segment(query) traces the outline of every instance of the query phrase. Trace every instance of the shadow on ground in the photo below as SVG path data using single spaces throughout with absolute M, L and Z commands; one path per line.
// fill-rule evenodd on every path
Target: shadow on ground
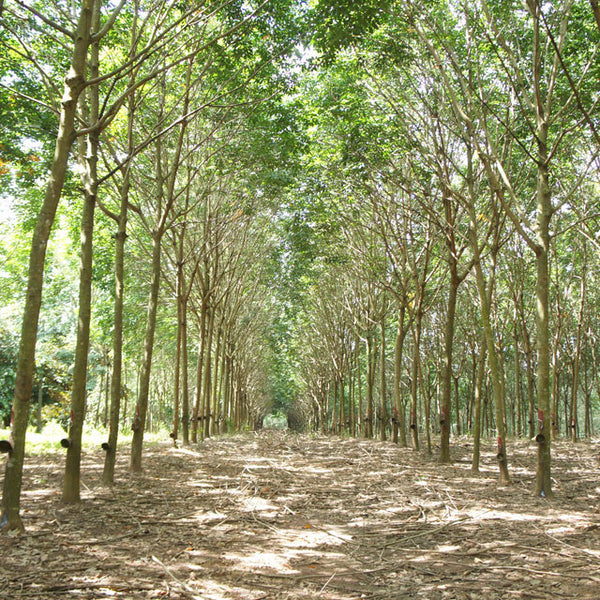
M 467 440 L 454 445 L 452 466 L 442 466 L 423 454 L 382 442 L 302 436 L 272 431 L 259 434 L 218 438 L 184 449 L 165 444 L 147 450 L 143 476 L 128 475 L 126 455 L 119 458 L 118 483 L 110 490 L 99 485 L 102 453 L 86 454 L 83 467 L 84 500 L 73 508 L 60 504 L 63 455 L 28 458 L 23 497 L 24 536 L 0 535 L 0 599 L 150 598 L 231 600 L 288 599 L 406 599 L 600 598 L 599 444 L 554 444 L 555 499 L 547 500 L 533 498 L 535 448 L 525 441 L 510 445 L 513 486 L 498 487 L 492 445 L 484 453 L 480 474 L 470 472 L 470 446 Z

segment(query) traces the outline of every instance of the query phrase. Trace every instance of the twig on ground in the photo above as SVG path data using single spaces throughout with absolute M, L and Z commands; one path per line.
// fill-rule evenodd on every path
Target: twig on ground
M 197 594 L 196 591 L 187 584 L 176 577 L 170 569 L 155 556 L 153 554 L 152 560 L 162 567 L 166 574 L 174 580 L 178 584 L 190 595 L 193 600 L 206 600 Z

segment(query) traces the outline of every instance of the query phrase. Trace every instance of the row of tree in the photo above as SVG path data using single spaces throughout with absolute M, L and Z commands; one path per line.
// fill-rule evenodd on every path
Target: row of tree
M 3 495 L 3 521 L 9 529 L 21 529 L 20 500 L 25 441 L 37 363 L 66 361 L 72 378 L 63 500 L 78 502 L 82 433 L 91 387 L 103 385 L 108 431 L 103 481 L 113 483 L 119 430 L 125 420 L 132 428 L 131 469 L 139 472 L 150 407 L 169 423 L 173 439 L 191 443 L 218 432 L 259 425 L 270 408 L 287 410 L 290 425 L 392 440 L 419 448 L 438 434 L 440 462 L 451 460 L 451 433 L 471 433 L 475 440 L 474 467 L 482 429 L 497 437 L 500 478 L 509 481 L 508 434 L 535 437 L 538 450 L 537 495 L 551 496 L 551 439 L 561 433 L 573 438 L 594 432 L 599 397 L 596 292 L 598 177 L 597 91 L 600 15 L 596 1 L 454 2 L 320 0 L 309 7 L 293 0 L 173 2 L 161 0 L 55 2 L 7 0 L 2 4 L 0 107 L 3 124 L 0 172 L 13 212 L 2 231 L 4 317 L 9 329 L 21 328 Z M 102 356 L 104 375 L 90 378 L 90 357 Z M 77 258 L 80 262 L 76 289 L 69 271 Z
M 175 355 L 173 437 L 178 438 L 180 422 L 184 443 L 223 428 L 227 420 L 239 427 L 258 418 L 266 398 L 265 352 L 264 317 L 272 310 L 265 289 L 272 231 L 268 221 L 273 195 L 281 186 L 286 159 L 283 143 L 264 144 L 287 117 L 277 106 L 288 84 L 283 64 L 295 37 L 295 6 L 286 2 L 247 3 L 238 1 L 173 3 L 157 0 L 113 3 L 85 0 L 80 3 L 3 3 L 3 91 L 27 123 L 42 105 L 49 125 L 47 135 L 14 120 L 3 150 L 4 178 L 11 183 L 15 198 L 24 188 L 40 210 L 32 223 L 27 281 L 11 419 L 11 437 L 3 493 L 3 522 L 10 530 L 23 527 L 19 513 L 25 441 L 35 369 L 35 356 L 48 244 L 62 198 L 79 199 L 80 258 L 70 415 L 63 498 L 66 503 L 79 501 L 82 430 L 86 412 L 91 331 L 100 316 L 112 334 L 109 427 L 103 480 L 112 484 L 120 422 L 125 318 L 138 321 L 128 332 L 144 328 L 132 429 L 131 469 L 140 471 L 155 347 L 158 322 L 165 316 L 174 326 L 162 325 L 160 333 Z M 146 289 L 146 319 L 138 308 L 126 313 L 126 261 L 139 289 Z M 36 171 L 32 168 L 24 182 L 22 165 L 40 160 L 50 171 L 44 195 L 36 194 Z M 188 396 L 191 366 L 188 358 L 192 335 L 197 342 L 195 399 Z M 91 314 L 97 289 L 113 300 L 112 310 L 100 315 Z M 131 230 L 135 233 L 134 244 L 125 244 Z M 94 238 L 99 234 L 102 246 L 94 248 Z M 61 97 L 56 81 L 65 80 Z M 31 208 L 22 205 L 16 209 L 31 214 Z
M 313 75 L 306 89 L 314 105 L 328 108 L 314 113 L 314 134 L 320 145 L 309 155 L 307 174 L 316 178 L 323 187 L 310 189 L 311 226 L 328 245 L 313 271 L 314 283 L 301 324 L 305 386 L 304 412 L 326 429 L 376 432 L 406 442 L 406 429 L 410 429 L 413 447 L 419 448 L 419 430 L 426 432 L 429 449 L 432 423 L 440 436 L 440 462 L 450 461 L 450 430 L 463 431 L 467 423 L 478 444 L 483 415 L 495 429 L 501 480 L 509 481 L 506 432 L 534 436 L 538 446 L 537 495 L 551 496 L 550 445 L 560 426 L 573 440 L 593 427 L 593 406 L 597 399 L 597 326 L 594 275 L 597 258 L 598 171 L 597 94 L 598 6 L 594 3 L 569 1 L 489 3 L 483 0 L 474 3 L 416 2 L 388 6 L 369 21 L 355 21 L 363 36 L 359 44 L 343 38 L 328 69 Z M 393 371 L 392 400 L 387 399 L 386 371 Z M 314 195 L 326 208 L 317 215 Z M 377 408 L 374 394 L 376 378 L 380 382 Z

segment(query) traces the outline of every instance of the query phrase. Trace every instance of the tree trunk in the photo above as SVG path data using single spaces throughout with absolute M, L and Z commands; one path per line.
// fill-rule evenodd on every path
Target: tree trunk
M 214 308 L 208 311 L 208 334 L 206 348 L 206 354 L 204 364 L 203 397 L 203 408 L 202 412 L 203 418 L 203 434 L 205 438 L 210 437 L 211 407 L 211 396 L 212 388 L 211 384 L 212 368 L 211 360 L 212 356 L 212 347 L 214 334 L 215 314 Z
M 183 266 L 178 263 L 177 290 L 176 294 L 177 298 L 177 335 L 174 380 L 173 391 L 173 406 L 172 429 L 170 435 L 173 441 L 174 447 L 177 447 L 177 441 L 179 433 L 180 407 L 181 364 L 182 346 L 182 324 L 181 279 L 180 270 Z
M 358 396 L 357 423 L 357 428 L 359 435 L 362 430 L 363 420 L 363 403 L 362 374 L 360 361 L 361 349 L 361 344 L 357 342 L 355 350 L 356 354 L 355 363 L 356 361 L 356 384 Z M 600 382 L 597 387 L 600 391 Z
M 152 360 L 160 283 L 161 257 L 161 243 L 162 235 L 158 232 L 153 232 L 152 245 L 152 275 L 148 305 L 144 350 L 141 373 L 139 395 L 132 427 L 133 431 L 130 466 L 133 472 L 142 472 L 142 459 L 143 441 L 148 403 Z
M 444 363 L 442 371 L 442 394 L 440 414 L 439 418 L 440 426 L 440 449 L 439 462 L 443 464 L 451 462 L 450 455 L 450 446 L 449 442 L 450 436 L 452 405 L 453 340 L 454 336 L 455 320 L 458 286 L 460 282 L 457 273 L 455 260 L 450 256 L 450 284 L 448 298 L 444 340 Z
M 550 284 L 548 259 L 550 235 L 549 229 L 552 212 L 547 162 L 547 149 L 546 142 L 548 133 L 547 122 L 541 122 L 538 131 L 538 157 L 537 208 L 537 228 L 536 269 L 537 273 L 536 290 L 537 309 L 536 314 L 537 336 L 537 397 L 538 425 L 536 439 L 538 446 L 538 455 L 535 494 L 544 497 L 552 496 L 551 479 L 551 466 L 550 367 L 549 318 L 549 290 Z
M 124 298 L 125 244 L 127 235 L 128 205 L 130 182 L 129 165 L 125 171 L 121 189 L 120 208 L 115 239 L 115 288 L 113 330 L 113 368 L 110 386 L 110 401 L 109 434 L 107 443 L 103 446 L 105 450 L 105 458 L 102 478 L 104 485 L 112 485 L 114 481 L 114 472 L 116 460 L 120 418 L 122 388 L 123 346 L 123 316 Z M 132 146 L 132 119 L 130 114 L 129 121 L 130 149 Z M 130 111 L 133 104 L 133 97 L 130 101 Z
M 394 352 L 394 401 L 393 430 L 393 441 L 403 447 L 407 446 L 405 418 L 404 409 L 402 401 L 401 386 L 401 376 L 403 352 L 404 342 L 406 331 L 404 327 L 405 305 L 402 304 L 398 316 L 398 327 L 396 337 Z
M 93 251 L 92 244 L 96 198 L 96 194 L 86 191 L 81 231 L 81 246 L 79 300 L 79 313 L 71 405 L 71 424 L 69 435 L 62 500 L 66 503 L 75 503 L 80 501 L 80 470 L 82 434 L 86 408 L 87 382 L 87 370 L 89 347 L 91 311 L 92 281 L 92 258 Z
M 217 336 L 214 360 L 214 371 L 212 375 L 212 397 L 211 420 L 211 436 L 219 433 L 218 428 L 220 413 L 220 400 L 218 394 L 218 387 L 220 372 L 220 351 L 221 347 L 222 331 L 219 326 L 217 332 Z
M 584 246 L 584 262 L 581 275 L 580 296 L 580 301 L 577 328 L 576 341 L 574 352 L 573 367 L 573 382 L 572 389 L 570 422 L 571 434 L 571 439 L 574 444 L 578 438 L 578 395 L 579 385 L 580 363 L 583 324 L 585 304 L 586 283 L 586 252 Z
M 456 419 L 456 435 L 461 437 L 462 433 L 461 415 L 460 408 L 460 399 L 459 386 L 460 376 L 453 376 L 454 390 L 454 396 Z
M 367 397 L 367 412 L 365 420 L 365 437 L 369 439 L 373 437 L 374 404 L 373 397 L 375 373 L 375 363 L 373 334 L 370 329 L 367 333 Z
M 492 393 L 495 410 L 497 437 L 497 458 L 499 467 L 501 483 L 506 483 L 510 481 L 506 448 L 506 428 L 505 424 L 506 412 L 498 355 L 495 342 L 495 337 L 490 318 L 490 297 L 484 275 L 479 252 L 479 242 L 476 228 L 477 224 L 475 212 L 470 210 L 471 226 L 470 232 L 477 286 L 480 299 L 481 316 L 487 351 L 492 387 Z
M 80 471 L 82 434 L 87 402 L 87 372 L 90 334 L 92 290 L 94 217 L 98 191 L 98 182 L 97 169 L 99 142 L 99 131 L 96 129 L 88 134 L 84 147 L 85 155 L 79 158 L 84 168 L 82 179 L 84 186 L 84 204 L 81 228 L 81 235 L 79 297 L 79 314 L 73 378 L 73 385 L 71 401 L 71 428 L 69 434 L 69 445 L 67 451 L 62 499 L 64 503 L 76 503 L 80 501 Z M 98 84 L 88 87 L 89 104 L 88 124 L 97 127 L 99 118 L 99 93 Z M 95 80 L 99 74 L 99 44 L 97 40 L 91 47 L 89 66 L 90 79 Z M 97 1 L 94 6 L 92 21 L 92 31 L 96 33 L 100 28 L 100 5 Z M 81 94 L 80 101 L 85 96 Z
M 105 347 L 104 352 L 104 356 L 106 369 L 104 381 L 103 396 L 103 408 L 102 425 L 105 429 L 108 425 L 109 406 L 110 396 L 110 382 L 112 375 L 109 351 L 108 347 Z
M 181 340 L 181 412 L 182 434 L 182 440 L 184 445 L 189 445 L 189 391 L 188 368 L 187 329 L 187 298 L 183 298 L 182 307 Z
M 471 470 L 474 472 L 479 472 L 481 431 L 482 421 L 482 400 L 485 377 L 487 349 L 485 334 L 481 342 L 481 351 L 479 357 L 477 371 L 477 377 L 475 387 L 475 393 L 472 422 L 473 424 L 473 448 L 472 465 Z
M 410 421 L 410 427 L 412 435 L 413 449 L 419 451 L 418 416 L 417 418 L 418 404 L 418 395 L 420 364 L 420 348 L 421 324 L 422 316 L 418 311 L 415 322 L 413 334 L 414 336 L 413 361 L 412 369 Z
M 13 451 L 7 463 L 3 488 L 1 525 L 10 530 L 24 530 L 20 514 L 20 502 L 26 433 L 29 416 L 30 401 L 35 364 L 35 350 L 42 297 L 44 265 L 48 241 L 63 188 L 69 153 L 73 142 L 74 123 L 78 99 L 85 85 L 85 72 L 87 52 L 91 39 L 91 23 L 94 0 L 83 0 L 76 31 L 70 69 L 66 78 L 59 119 L 59 125 L 50 175 L 43 202 L 32 237 L 28 275 L 26 298 L 23 316 L 12 411 L 11 440 Z
M 380 378 L 381 406 L 381 428 L 380 437 L 381 441 L 387 441 L 387 430 L 389 423 L 389 419 L 387 405 L 386 367 L 385 344 L 386 340 L 385 333 L 385 316 L 383 316 L 380 324 L 381 334 Z
M 522 405 L 521 382 L 521 366 L 519 345 L 518 328 L 516 321 L 517 316 L 515 313 L 514 334 L 513 332 L 515 362 L 514 366 L 515 372 L 515 402 L 517 414 L 516 417 L 516 436 L 519 437 L 523 434 L 523 418 Z
M 207 309 L 206 302 L 204 299 L 201 306 L 200 324 L 200 335 L 198 357 L 197 361 L 196 382 L 196 395 L 192 418 L 192 433 L 191 438 L 193 443 L 198 442 L 198 429 L 202 437 L 203 430 L 200 425 L 200 412 L 203 394 L 202 395 L 203 385 L 203 373 L 206 342 L 206 323 Z

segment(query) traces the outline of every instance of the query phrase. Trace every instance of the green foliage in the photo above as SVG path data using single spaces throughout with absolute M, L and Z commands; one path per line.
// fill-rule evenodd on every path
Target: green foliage
M 314 41 L 315 45 L 324 55 L 327 62 L 331 62 L 339 51 L 354 45 L 358 45 L 386 19 L 393 4 L 390 0 L 367 0 L 363 2 L 356 2 L 352 0 L 317 0 L 312 12 L 313 26 L 315 32 Z
M 70 376 L 66 367 L 57 361 L 53 361 L 53 364 L 43 363 L 38 367 L 32 393 L 32 403 L 37 403 L 40 384 L 42 388 L 42 402 L 44 406 L 44 420 L 58 420 L 67 418 L 67 424 L 70 411 L 69 404 Z M 18 349 L 18 342 L 15 335 L 3 329 L 0 329 L 0 420 L 6 427 L 10 422 L 11 408 L 13 399 Z
M 47 85 L 56 74 L 63 57 L 63 48 L 54 44 L 48 44 L 46 39 L 35 31 L 34 19 L 21 19 L 6 10 L 3 19 L 3 27 L 0 31 L 0 78 L 3 84 L 0 88 L 0 121 L 2 128 L 0 135 L 0 195 L 11 194 L 18 197 L 31 188 L 39 185 L 51 162 L 57 125 L 56 113 L 49 108 L 57 99 L 58 89 Z M 28 53 L 36 57 L 35 65 L 28 58 Z M 40 69 L 44 69 L 44 76 L 40 76 Z
M 138 366 L 145 326 L 151 234 L 168 186 L 157 178 L 157 161 L 166 179 L 173 173 L 176 141 L 183 121 L 187 126 L 182 162 L 175 185 L 175 208 L 167 217 L 154 370 L 157 404 L 169 402 L 176 343 L 174 243 L 185 222 L 190 233 L 184 259 L 187 277 L 195 276 L 188 305 L 196 311 L 206 298 L 239 361 L 232 369 L 243 380 L 257 416 L 269 406 L 284 413 L 297 410 L 298 424 L 308 421 L 300 400 L 308 390 L 325 398 L 334 375 L 343 374 L 349 392 L 349 354 L 358 350 L 355 367 L 365 382 L 364 338 L 374 319 L 387 310 L 387 357 L 391 356 L 395 310 L 407 299 L 405 321 L 413 323 L 419 276 L 426 282 L 422 338 L 424 396 L 435 388 L 447 297 L 446 242 L 450 225 L 442 222 L 444 193 L 458 205 L 454 234 L 463 242 L 469 234 L 464 201 L 467 196 L 467 131 L 455 108 L 466 110 L 474 128 L 477 213 L 482 231 L 492 223 L 491 187 L 481 157 L 496 152 L 512 182 L 526 226 L 536 211 L 535 116 L 528 101 L 532 78 L 533 26 L 525 4 L 516 0 L 494 3 L 446 1 L 396 3 L 386 0 L 245 1 L 156 3 L 143 0 L 138 50 L 148 43 L 154 26 L 174 25 L 161 47 L 124 74 L 101 82 L 103 111 L 124 92 L 131 73 L 140 79 L 171 61 L 182 61 L 136 90 L 133 138 L 139 150 L 131 162 L 131 208 L 126 248 L 125 355 L 130 381 Z M 10 209 L 0 227 L 0 313 L 4 329 L 0 336 L 0 417 L 8 419 L 14 384 L 14 365 L 31 230 L 37 219 L 57 127 L 56 110 L 69 47 L 54 43 L 46 24 L 12 1 L 0 33 L 0 197 Z M 595 149 L 564 69 L 578 86 L 578 100 L 597 124 L 597 86 L 600 64 L 595 58 L 600 36 L 585 0 L 573 2 L 560 66 L 554 60 L 552 36 L 557 37 L 562 2 L 543 4 L 541 77 L 545 82 L 554 64 L 559 66 L 550 136 L 554 217 L 552 292 L 558 361 L 567 373 L 577 321 L 581 271 L 585 270 L 592 284 L 598 267 L 598 185 L 592 168 Z M 68 420 L 69 369 L 73 360 L 81 199 L 80 180 L 71 163 L 48 255 L 38 349 L 46 421 Z M 530 254 L 507 221 L 501 221 L 496 264 L 489 264 L 489 247 L 483 249 L 486 273 L 494 282 L 492 308 L 507 361 L 506 382 L 515 383 L 511 365 L 520 358 L 511 336 L 514 329 L 534 340 L 534 274 Z M 94 389 L 110 370 L 114 295 L 114 221 L 98 209 L 95 234 L 93 325 L 87 386 Z M 473 282 L 468 275 L 460 291 L 457 331 L 455 372 L 464 373 L 458 385 L 461 405 L 468 405 L 475 359 L 470 354 L 480 338 Z M 126 3 L 115 27 L 102 42 L 100 69 L 106 75 L 127 61 L 135 3 Z M 127 112 L 122 108 L 102 136 L 101 174 L 114 170 L 114 157 L 127 155 Z M 594 379 L 597 320 L 595 287 L 586 291 L 587 378 Z M 99 190 L 103 206 L 117 213 L 121 170 Z M 65 3 L 36 2 L 58 23 L 71 28 Z M 188 315 L 190 356 L 197 353 L 198 326 L 192 314 Z M 187 52 L 201 47 L 192 66 L 190 89 L 186 89 Z M 409 331 L 403 375 L 411 368 L 414 337 Z M 192 114 L 183 119 L 181 102 L 188 91 Z M 170 419 L 172 408 L 160 405 L 163 416 Z M 105 20 L 112 3 L 101 5 Z
M 285 412 L 276 411 L 264 417 L 263 424 L 264 429 L 287 429 L 288 423 L 287 416 Z
M 15 372 L 18 348 L 16 339 L 13 335 L 4 330 L 0 330 L 0 420 L 5 426 L 9 424 L 11 411 L 15 380 Z

